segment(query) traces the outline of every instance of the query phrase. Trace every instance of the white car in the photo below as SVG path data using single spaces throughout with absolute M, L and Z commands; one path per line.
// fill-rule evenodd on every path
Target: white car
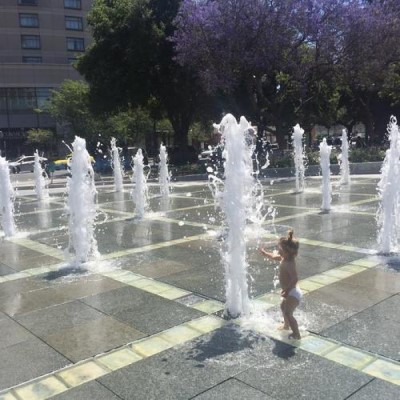
M 11 172 L 14 173 L 25 172 L 23 171 L 33 172 L 34 170 L 35 157 L 33 156 L 22 156 L 8 163 Z M 41 157 L 39 157 L 41 164 L 45 163 L 47 160 L 47 158 Z

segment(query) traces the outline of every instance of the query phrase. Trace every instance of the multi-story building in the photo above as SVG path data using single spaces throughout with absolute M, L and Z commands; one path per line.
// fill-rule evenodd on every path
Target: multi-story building
M 56 89 L 65 79 L 82 79 L 72 65 L 77 55 L 82 53 L 91 41 L 91 37 L 86 27 L 86 15 L 92 4 L 92 0 L 0 0 L 0 152 L 8 158 L 22 154 L 26 148 L 27 130 L 34 128 L 49 129 L 56 130 L 56 123 L 50 116 L 42 112 L 38 112 L 49 97 L 52 89 Z

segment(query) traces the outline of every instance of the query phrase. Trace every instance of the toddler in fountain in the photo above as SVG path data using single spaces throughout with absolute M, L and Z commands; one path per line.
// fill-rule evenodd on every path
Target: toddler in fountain
M 295 258 L 297 255 L 299 247 L 299 243 L 297 239 L 293 238 L 293 230 L 289 230 L 287 237 L 281 237 L 278 242 L 278 254 L 265 251 L 262 247 L 259 249 L 262 254 L 272 260 L 280 261 L 279 270 L 279 281 L 282 289 L 281 292 L 282 299 L 281 306 L 284 322 L 278 329 L 287 330 L 291 327 L 292 332 L 289 336 L 290 339 L 298 340 L 301 338 L 297 322 L 293 315 L 294 311 L 299 304 L 302 297 L 302 293 L 300 289 L 297 285 L 298 279 Z

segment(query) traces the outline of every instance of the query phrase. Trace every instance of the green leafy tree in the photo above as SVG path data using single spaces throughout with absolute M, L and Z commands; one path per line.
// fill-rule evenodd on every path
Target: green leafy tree
M 187 145 L 188 133 L 190 126 L 196 118 L 196 113 L 199 109 L 206 110 L 207 98 L 201 90 L 189 69 L 181 67 L 174 59 L 175 55 L 172 41 L 170 39 L 175 29 L 173 21 L 177 14 L 180 0 L 95 0 L 91 11 L 87 16 L 94 40 L 93 44 L 78 62 L 78 69 L 89 83 L 91 97 L 98 110 L 108 112 L 124 110 L 140 106 L 150 110 L 152 115 L 165 115 L 171 123 L 175 136 L 175 143 L 182 147 Z
M 40 129 L 29 129 L 28 132 L 27 143 L 36 146 L 40 149 L 47 151 L 47 150 L 52 148 L 52 146 L 54 139 L 54 133 L 52 130 Z
M 58 90 L 54 90 L 50 99 L 46 104 L 45 109 L 48 112 L 61 124 L 68 125 L 72 134 L 80 136 L 90 140 L 100 132 L 103 125 L 101 120 L 93 115 L 90 108 L 89 95 L 89 87 L 85 82 L 81 81 L 65 80 Z

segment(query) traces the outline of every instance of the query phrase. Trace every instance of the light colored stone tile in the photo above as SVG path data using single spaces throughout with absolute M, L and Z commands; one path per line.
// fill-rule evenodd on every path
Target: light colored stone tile
M 74 387 L 84 383 L 95 379 L 108 373 L 108 371 L 99 365 L 92 361 L 86 362 L 61 371 L 57 373 L 69 386 Z
M 312 282 L 315 282 L 324 286 L 327 285 L 334 283 L 340 280 L 340 278 L 328 275 L 322 274 L 316 274 L 318 275 L 314 275 L 308 278 L 307 279 Z
M 195 338 L 202 335 L 203 333 L 188 326 L 182 325 L 168 329 L 157 336 L 169 342 L 174 345 L 180 344 L 186 342 Z
M 377 260 L 370 260 L 367 258 L 363 258 L 365 259 L 360 259 L 350 262 L 350 264 L 352 264 L 360 266 L 367 268 L 372 268 L 380 264 L 381 263 Z
M 204 333 L 207 333 L 217 329 L 225 325 L 226 321 L 221 318 L 210 315 L 209 316 L 205 316 L 195 320 L 188 322 L 187 325 L 191 327 Z
M 50 376 L 34 382 L 15 389 L 16 394 L 23 400 L 42 400 L 47 399 L 57 394 L 64 392 L 68 389 L 60 380 L 53 376 Z
M 337 270 L 341 270 L 351 272 L 354 274 L 359 273 L 366 270 L 366 268 L 361 266 L 355 265 L 344 265 L 344 266 L 337 268 Z
M 31 276 L 25 272 L 17 272 L 19 273 L 10 274 L 3 277 L 5 281 L 11 281 L 24 278 Z
M 400 386 L 400 364 L 392 362 L 385 360 L 378 359 L 363 369 L 362 368 L 362 372 L 363 372 L 378 378 L 392 383 Z
M 131 347 L 134 352 L 144 357 L 148 357 L 155 354 L 159 353 L 172 347 L 174 345 L 169 342 L 157 336 L 153 336 L 153 337 L 145 339 L 139 342 L 132 344 Z
M 0 394 L 0 400 L 19 400 L 11 393 L 10 392 L 6 393 Z
M 143 287 L 141 288 L 144 290 L 148 292 L 153 294 L 157 294 L 157 295 L 172 289 L 174 289 L 174 287 L 170 285 L 163 283 L 158 282 L 154 280 L 150 284 Z
M 301 288 L 302 291 L 303 289 L 309 292 L 320 289 L 320 288 L 325 286 L 325 285 L 305 279 L 298 282 L 300 288 Z
M 324 357 L 330 360 L 334 361 L 338 363 L 358 370 L 362 368 L 374 359 L 374 357 L 360 351 L 344 346 L 340 346 L 340 347 L 324 355 Z
M 32 276 L 34 276 L 50 272 L 52 270 L 48 267 L 40 267 L 38 268 L 34 268 L 26 270 L 24 272 Z
M 337 269 L 334 269 L 326 271 L 322 274 L 335 277 L 339 279 L 344 279 L 350 276 L 354 275 L 354 273 L 349 271 L 341 270 Z
M 174 288 L 158 294 L 159 296 L 170 300 L 174 300 L 187 295 L 191 294 L 191 292 L 183 290 L 183 289 Z
M 224 309 L 224 304 L 218 301 L 214 300 L 207 300 L 195 304 L 191 307 L 193 308 L 200 311 L 204 312 L 208 314 L 212 314 L 213 313 Z
M 340 246 L 342 245 L 335 243 L 325 242 L 321 242 L 317 245 L 321 247 L 336 249 L 335 248 L 341 247 Z
M 299 347 L 300 348 L 304 350 L 313 354 L 320 355 L 321 355 L 328 352 L 338 346 L 337 345 L 337 344 L 333 342 L 327 340 L 310 334 L 309 336 L 301 340 Z
M 342 250 L 347 251 L 352 251 L 356 252 L 360 249 L 359 248 L 347 245 L 341 245 L 336 248 Z
M 257 300 L 267 303 L 275 305 L 280 304 L 281 300 L 281 296 L 277 293 L 268 293 L 257 297 Z
M 107 367 L 109 369 L 113 371 L 126 366 L 134 363 L 144 358 L 138 354 L 127 348 L 124 348 L 98 357 L 96 360 Z

